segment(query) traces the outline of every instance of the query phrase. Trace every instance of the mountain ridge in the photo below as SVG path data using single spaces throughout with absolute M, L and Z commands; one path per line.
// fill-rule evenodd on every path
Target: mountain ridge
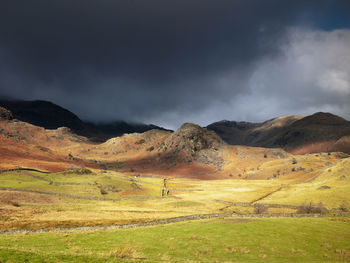
M 94 141 L 105 141 L 111 138 L 122 135 L 126 133 L 143 132 L 154 129 L 167 130 L 163 128 L 152 124 L 133 123 L 124 121 L 116 121 L 108 123 L 95 123 L 81 120 L 79 117 L 70 111 L 60 106 L 49 101 L 39 100 L 30 101 L 18 100 L 0 100 L 0 106 L 11 112 L 13 118 L 47 129 L 56 129 L 60 127 L 65 127 L 69 128 L 74 132 L 79 135 L 87 137 Z
M 307 153 L 307 151 L 301 149 L 305 146 L 310 147 L 312 144 L 315 149 L 310 152 L 325 151 L 330 150 L 332 145 L 343 137 L 350 135 L 350 122 L 334 114 L 321 112 L 316 113 L 308 116 L 291 115 L 279 117 L 263 122 L 259 123 L 224 121 L 215 122 L 207 126 L 207 128 L 216 132 L 227 143 L 233 145 L 242 145 L 272 148 L 279 147 L 291 152 L 295 151 L 298 153 Z
M 214 132 L 225 142 L 231 145 L 240 145 L 269 148 L 281 148 L 289 152 L 300 154 L 319 152 L 324 152 L 337 150 L 349 153 L 349 141 L 346 136 L 350 136 L 350 122 L 343 118 L 330 113 L 318 112 L 309 116 L 291 115 L 274 118 L 260 123 L 256 123 L 243 121 L 238 122 L 225 120 L 215 122 L 205 127 L 199 127 Z M 82 121 L 78 116 L 66 109 L 51 102 L 45 101 L 18 101 L 0 100 L 1 113 L 1 117 L 6 119 L 18 119 L 46 129 L 56 129 L 60 127 L 66 127 L 78 135 L 86 137 L 91 141 L 102 142 L 112 138 L 131 133 L 142 133 L 154 129 L 168 131 L 167 129 L 154 125 L 139 124 L 122 121 L 98 124 Z M 192 124 L 183 124 L 180 129 L 188 126 L 195 130 L 196 125 Z M 197 129 L 201 136 L 208 133 L 201 132 Z M 176 138 L 176 143 L 180 144 Z M 179 152 L 178 148 L 175 152 Z

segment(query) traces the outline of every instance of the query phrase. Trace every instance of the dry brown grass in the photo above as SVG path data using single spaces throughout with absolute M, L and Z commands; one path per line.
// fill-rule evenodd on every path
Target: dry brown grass
M 110 256 L 115 258 L 124 259 L 142 259 L 143 257 L 141 253 L 137 251 L 137 249 L 135 245 L 130 243 L 121 243 L 118 247 L 110 252 Z

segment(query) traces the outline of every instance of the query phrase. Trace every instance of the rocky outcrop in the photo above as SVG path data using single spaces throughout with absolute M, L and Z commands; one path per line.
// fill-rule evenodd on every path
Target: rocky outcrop
M 11 111 L 7 110 L 7 109 L 0 106 L 0 119 L 5 120 L 11 120 L 13 119 L 13 115 L 12 115 Z
M 157 148 L 162 160 L 167 159 L 171 161 L 175 165 L 178 163 L 189 163 L 195 161 L 220 168 L 222 166 L 223 160 L 220 154 L 220 149 L 224 143 L 222 139 L 214 132 L 206 129 L 194 124 L 188 123 L 184 123 L 177 131 L 173 133 Z

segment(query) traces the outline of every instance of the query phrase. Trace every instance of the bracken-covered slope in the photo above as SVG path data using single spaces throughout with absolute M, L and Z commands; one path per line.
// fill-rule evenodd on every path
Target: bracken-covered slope
M 286 116 L 277 118 L 261 123 L 253 123 L 239 122 L 223 121 L 210 124 L 207 128 L 214 131 L 224 139 L 228 143 L 234 145 L 243 145 L 265 147 L 280 147 L 290 152 L 301 154 L 316 152 L 335 151 L 341 151 L 349 153 L 349 143 L 346 136 L 350 136 L 350 122 L 338 116 L 328 113 L 319 112 L 309 116 Z
M 241 145 L 230 145 L 224 142 L 215 132 L 187 122 L 174 132 L 165 131 L 156 129 L 141 133 L 124 134 L 123 136 L 112 138 L 102 143 L 94 142 L 83 136 L 78 135 L 68 128 L 47 129 L 14 119 L 11 112 L 1 107 L 0 112 L 0 157 L 0 170 L 21 167 L 57 172 L 72 167 L 84 167 L 95 170 L 112 170 L 130 175 L 170 177 L 187 177 L 201 179 L 222 179 L 226 178 L 249 179 L 274 179 L 278 178 L 297 181 L 306 180 L 314 176 L 320 168 L 324 168 L 344 157 L 340 155 L 332 155 L 332 158 L 325 154 L 317 156 L 309 155 L 293 158 L 293 151 L 315 151 L 317 144 L 311 145 L 305 144 L 312 140 L 329 142 L 330 138 L 334 140 L 332 146 L 336 152 L 348 145 L 349 137 L 343 136 L 339 140 L 334 139 L 343 134 L 343 126 L 347 127 L 348 122 L 340 118 L 333 119 L 333 115 L 325 114 L 316 114 L 308 118 L 290 117 L 272 120 L 254 128 L 255 133 L 261 130 L 259 138 L 265 138 L 262 134 L 266 131 L 270 131 L 269 139 L 283 138 L 287 145 L 303 145 L 304 148 L 294 148 L 289 153 L 279 147 L 273 148 L 256 147 Z M 240 128 L 253 125 L 240 123 Z M 321 130 L 327 122 L 328 130 Z M 291 130 L 283 130 L 286 124 Z M 297 133 L 303 134 L 299 139 Z M 333 125 L 329 125 L 330 120 Z

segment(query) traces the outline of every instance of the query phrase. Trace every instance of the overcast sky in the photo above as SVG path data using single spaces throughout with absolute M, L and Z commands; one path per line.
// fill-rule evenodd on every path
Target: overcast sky
M 156 124 L 168 128 L 176 129 L 184 122 L 193 122 L 204 126 L 223 119 L 249 121 L 262 121 L 283 115 L 301 114 L 305 115 L 320 111 L 328 111 L 350 119 L 350 0 L 295 0 L 291 1 L 271 0 L 71 0 L 33 0 L 29 1 L 0 0 L 0 96 L 28 100 L 40 99 L 52 101 L 74 112 L 82 119 L 94 121 L 106 121 L 123 120 Z

